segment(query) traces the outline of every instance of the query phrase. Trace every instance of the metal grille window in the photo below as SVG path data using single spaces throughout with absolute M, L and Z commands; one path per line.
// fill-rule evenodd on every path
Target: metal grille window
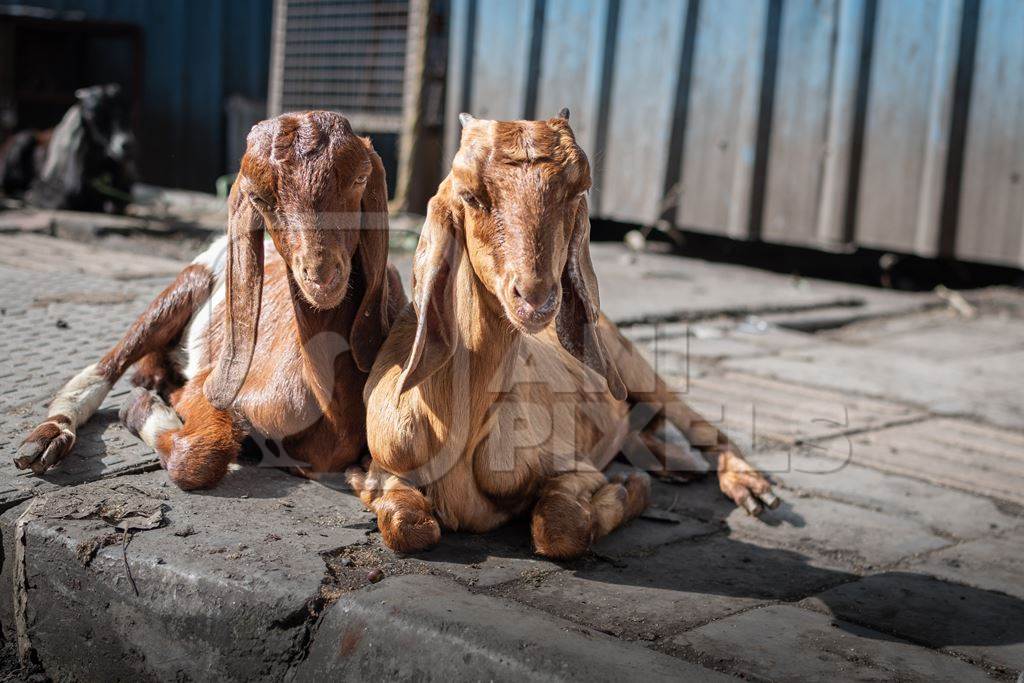
M 269 108 L 271 114 L 294 110 L 329 109 L 343 112 L 357 130 L 398 133 L 402 125 L 409 10 L 409 0 L 275 0 L 275 25 Z

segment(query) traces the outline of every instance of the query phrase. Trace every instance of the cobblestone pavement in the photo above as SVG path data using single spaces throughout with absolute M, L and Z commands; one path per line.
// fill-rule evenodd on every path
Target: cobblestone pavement
M 725 425 L 777 483 L 784 505 L 758 520 L 745 516 L 719 494 L 713 478 L 682 485 L 656 482 L 654 511 L 605 539 L 581 561 L 558 565 L 532 555 L 524 523 L 482 536 L 446 533 L 438 549 L 404 558 L 382 548 L 372 516 L 334 481 L 310 482 L 267 468 L 241 466 L 211 493 L 186 494 L 169 485 L 150 451 L 116 424 L 116 411 L 126 389 L 121 383 L 83 431 L 75 455 L 41 479 L 15 470 L 10 457 L 57 387 L 110 346 L 178 264 L 152 255 L 146 268 L 125 267 L 126 255 L 39 235 L 3 237 L 19 250 L 0 257 L 0 524 L 3 534 L 0 616 L 9 660 L 18 637 L 53 678 L 141 677 L 167 679 L 281 679 L 403 677 L 431 680 L 748 678 L 780 680 L 1017 680 L 1024 657 L 1024 294 L 1007 289 L 966 293 L 957 311 L 936 295 L 883 292 L 665 256 L 630 256 L 617 246 L 594 245 L 605 308 L 694 404 Z M 142 515 L 162 509 L 164 525 L 126 538 L 96 511 L 113 507 Z

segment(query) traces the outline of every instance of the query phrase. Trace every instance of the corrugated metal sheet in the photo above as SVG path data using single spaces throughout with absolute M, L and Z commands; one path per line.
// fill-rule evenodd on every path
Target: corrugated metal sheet
M 986 0 L 981 4 L 970 106 L 967 124 L 962 189 L 958 214 L 959 226 L 956 236 L 956 250 L 966 258 L 988 261 L 1024 263 L 1024 3 L 1020 0 Z
M 225 99 L 232 94 L 262 101 L 266 95 L 272 0 L 161 0 L 155 3 L 132 0 L 0 0 L 0 5 L 25 4 L 61 11 L 80 11 L 86 18 L 132 22 L 143 29 L 144 51 L 141 108 L 139 120 L 140 170 L 143 179 L 151 183 L 213 191 L 215 178 L 228 170 L 225 166 Z
M 560 106 L 570 106 L 580 139 L 593 163 L 596 182 L 593 209 L 597 216 L 645 224 L 663 221 L 702 232 L 833 249 L 847 245 L 1024 266 L 1024 2 L 1012 0 L 452 0 L 446 148 L 450 160 L 458 141 L 457 113 L 465 109 L 481 117 L 515 118 L 553 115 Z
M 409 0 L 278 0 L 275 10 L 274 61 L 269 110 L 275 114 L 287 111 L 325 108 L 343 111 L 357 130 L 396 133 L 401 130 L 409 12 Z

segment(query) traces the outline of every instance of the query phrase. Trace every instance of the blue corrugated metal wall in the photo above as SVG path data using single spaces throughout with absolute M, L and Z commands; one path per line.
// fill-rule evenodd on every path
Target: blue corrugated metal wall
M 449 160 L 458 144 L 458 111 L 491 118 L 545 118 L 565 105 L 593 164 L 596 182 L 591 205 L 595 215 L 644 225 L 661 221 L 702 232 L 835 249 L 850 245 L 1024 266 L 1024 0 L 452 0 L 446 145 Z
M 60 11 L 81 11 L 89 19 L 131 22 L 143 28 L 144 60 L 139 128 L 140 172 L 146 182 L 213 191 L 215 178 L 225 171 L 225 98 L 235 93 L 256 100 L 266 99 L 273 0 L 0 0 L 1 5 L 32 5 Z

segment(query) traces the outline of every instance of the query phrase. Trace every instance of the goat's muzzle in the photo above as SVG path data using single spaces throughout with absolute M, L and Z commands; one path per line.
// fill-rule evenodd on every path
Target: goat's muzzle
M 560 298 L 560 288 L 557 282 L 553 283 L 542 278 L 528 279 L 514 278 L 506 289 L 506 310 L 514 324 L 531 334 L 538 332 L 549 324 L 557 312 Z
M 296 259 L 292 269 L 293 275 L 304 297 L 313 306 L 320 309 L 333 308 L 340 304 L 344 297 L 347 289 L 350 268 L 348 264 L 344 264 L 328 259 L 304 259 L 300 257 Z

